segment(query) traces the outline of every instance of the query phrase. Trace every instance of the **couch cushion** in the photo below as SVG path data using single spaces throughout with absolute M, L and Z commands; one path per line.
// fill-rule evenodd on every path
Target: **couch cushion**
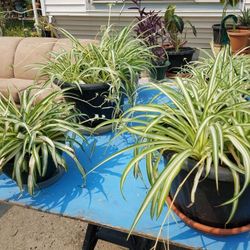
M 6 79 L 0 78 L 0 91 L 3 95 L 7 97 L 8 97 L 10 93 L 15 101 L 15 102 L 19 103 L 19 98 L 18 93 L 21 91 L 34 84 L 34 82 L 33 80 L 21 79 L 12 78 Z
M 0 77 L 5 78 L 12 78 L 14 77 L 14 73 L 13 68 L 14 60 L 16 49 L 19 43 L 23 38 L 17 37 L 0 37 L 0 55 L 1 60 L 0 69 Z
M 36 103 L 38 103 L 48 96 L 50 94 L 55 91 L 61 90 L 60 89 L 57 85 L 53 84 L 50 84 L 45 86 L 41 85 L 37 85 L 36 88 L 32 89 L 31 93 L 33 94 L 31 95 L 36 95 L 35 102 Z
M 32 95 L 37 95 L 35 99 L 35 103 L 39 102 L 46 97 L 52 92 L 55 91 L 60 90 L 60 89 L 57 85 L 53 84 L 48 84 L 44 86 L 42 81 L 38 83 L 32 80 L 23 79 L 19 79 L 15 78 L 7 79 L 0 78 L 0 92 L 6 97 L 8 97 L 10 93 L 16 103 L 20 103 L 19 97 L 18 93 L 20 93 L 27 88 L 34 85 L 34 89 L 31 90 Z
M 69 39 L 65 38 L 61 39 L 58 39 L 58 40 L 55 44 L 53 48 L 53 52 L 55 52 L 66 51 L 64 50 L 69 51 L 72 47 L 72 43 Z M 98 42 L 97 40 L 85 39 L 79 39 L 79 40 L 82 45 L 86 45 L 90 43 L 94 43 L 97 44 Z
M 52 50 L 53 52 L 57 52 L 57 53 L 65 51 L 65 50 L 68 51 L 72 48 L 72 42 L 68 39 L 64 38 L 66 39 L 62 38 L 64 39 L 58 39 L 56 43 L 55 43 L 53 48 Z
M 49 59 L 49 54 L 54 46 L 54 45 L 57 40 L 58 39 L 52 38 L 24 38 L 18 45 L 16 51 L 14 63 L 14 76 L 15 78 L 24 79 L 31 79 L 29 80 L 36 79 L 36 78 L 38 74 L 38 65 L 35 64 L 44 63 Z

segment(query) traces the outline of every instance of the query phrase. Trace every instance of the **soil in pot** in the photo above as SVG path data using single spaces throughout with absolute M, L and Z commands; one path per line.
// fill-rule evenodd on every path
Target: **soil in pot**
M 177 73 L 181 71 L 182 71 L 185 66 L 186 65 L 192 61 L 192 58 L 195 51 L 195 49 L 188 47 L 183 47 L 177 52 L 173 49 L 168 49 L 166 50 L 168 55 L 168 57 L 170 64 L 168 71 L 168 72 L 173 73 Z
M 229 36 L 231 47 L 233 52 L 235 53 L 249 46 L 250 40 L 250 30 L 238 29 L 234 30 L 229 30 L 227 31 Z
M 66 94 L 68 95 L 67 100 L 75 103 L 77 109 L 83 114 L 81 117 L 81 121 L 83 121 L 86 126 L 94 128 L 95 127 L 104 121 L 114 118 L 115 115 L 116 103 L 110 101 L 106 98 L 109 97 L 110 85 L 106 84 L 80 84 L 79 87 L 73 83 L 62 83 L 56 80 L 55 83 L 64 89 L 67 88 Z
M 205 225 L 218 228 L 225 228 L 225 224 L 229 217 L 231 212 L 232 205 L 220 206 L 219 205 L 227 201 L 233 197 L 234 189 L 233 179 L 231 173 L 227 168 L 219 167 L 219 192 L 217 192 L 215 182 L 215 175 L 211 168 L 211 174 L 207 178 L 200 181 L 196 192 L 195 203 L 191 206 L 189 206 L 191 202 L 191 191 L 193 186 L 195 173 L 191 174 L 182 187 L 174 202 L 175 206 L 184 214 L 191 219 Z M 233 218 L 229 224 L 227 224 L 226 228 L 232 228 L 241 227 L 250 224 L 250 186 L 239 199 L 239 202 L 237 210 Z M 197 162 L 193 160 L 189 160 L 186 167 L 183 169 L 173 181 L 170 193 L 171 197 L 173 197 L 177 189 L 190 171 Z M 241 185 L 243 185 L 243 177 L 241 180 Z M 201 178 L 205 176 L 205 171 Z
M 44 177 L 40 176 L 37 173 L 37 179 L 36 181 L 39 187 L 44 188 L 56 182 L 60 177 L 64 171 L 59 165 L 57 168 L 51 156 L 49 154 L 48 161 L 47 171 Z M 12 175 L 14 166 L 14 159 L 10 161 L 2 168 L 2 172 L 12 179 Z M 27 185 L 28 175 L 30 173 L 26 172 L 22 172 L 22 176 L 21 177 L 23 185 Z

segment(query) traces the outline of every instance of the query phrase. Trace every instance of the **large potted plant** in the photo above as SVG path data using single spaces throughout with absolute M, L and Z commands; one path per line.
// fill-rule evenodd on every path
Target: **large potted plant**
M 195 37 L 196 35 L 196 30 L 194 26 L 192 25 L 190 21 L 183 22 L 185 21 L 179 16 L 175 14 L 176 6 L 174 5 L 169 5 L 166 11 L 164 16 L 165 26 L 168 33 L 170 37 L 169 44 L 167 44 L 167 49 L 168 56 L 170 63 L 170 67 L 169 72 L 174 73 L 178 72 L 187 64 L 192 60 L 193 55 L 195 51 L 193 48 L 188 47 L 184 47 L 187 41 L 186 40 L 185 24 L 189 24 L 191 28 L 194 35 Z
M 26 184 L 28 188 L 28 192 L 32 195 L 36 187 L 43 187 L 51 184 L 56 181 L 67 167 L 66 163 L 61 154 L 64 153 L 71 157 L 76 164 L 81 174 L 85 175 L 84 170 L 77 158 L 73 146 L 74 136 L 68 137 L 68 132 L 71 132 L 84 140 L 86 139 L 80 133 L 85 129 L 76 122 L 77 114 L 73 104 L 66 103 L 63 99 L 62 91 L 55 91 L 39 102 L 37 97 L 46 91 L 46 87 L 42 89 L 36 88 L 30 88 L 25 90 L 19 95 L 20 103 L 16 104 L 12 97 L 7 98 L 2 95 L 0 97 L 0 167 L 1 171 L 16 181 L 22 192 Z
M 82 119 L 87 126 L 94 127 L 103 121 L 114 117 L 120 114 L 124 96 L 128 97 L 131 103 L 133 102 L 133 96 L 136 89 L 139 75 L 141 71 L 148 71 L 152 66 L 151 62 L 152 54 L 141 39 L 133 37 L 133 26 L 124 27 L 120 32 L 114 31 L 111 25 L 107 27 L 98 43 L 91 43 L 87 45 L 83 45 L 75 38 L 66 31 L 61 30 L 72 42 L 73 48 L 68 51 L 57 53 L 53 53 L 50 61 L 42 66 L 41 74 L 47 76 L 53 81 L 63 88 L 72 88 L 66 92 L 72 97 L 70 99 L 76 103 L 76 107 L 83 113 Z
M 148 47 L 152 52 L 154 56 L 153 61 L 154 68 L 152 68 L 151 72 L 151 76 L 153 79 L 160 80 L 164 79 L 166 75 L 166 72 L 169 66 L 168 56 L 163 46 L 167 39 L 167 36 L 165 28 L 163 24 L 162 19 L 159 15 L 159 13 L 154 10 L 146 11 L 147 10 L 141 6 L 141 0 L 130 0 L 134 3 L 134 7 L 129 7 L 129 9 L 133 9 L 138 11 L 139 16 L 137 16 L 138 22 L 136 26 L 135 31 L 138 37 L 143 40 Z
M 153 87 L 160 91 L 161 97 L 165 95 L 168 101 L 164 104 L 151 103 L 132 107 L 126 114 L 120 125 L 121 133 L 131 133 L 136 139 L 134 144 L 109 157 L 106 161 L 128 150 L 134 149 L 134 155 L 124 170 L 121 179 L 122 188 L 130 171 L 133 170 L 135 176 L 140 176 L 143 171 L 150 184 L 146 197 L 137 214 L 131 229 L 133 230 L 146 208 L 151 204 L 151 217 L 159 216 L 162 212 L 167 199 L 170 212 L 172 207 L 184 221 L 194 227 L 207 233 L 218 234 L 234 234 L 250 230 L 250 141 L 250 103 L 246 97 L 250 95 L 249 86 L 249 79 L 244 72 L 249 71 L 249 60 L 241 56 L 241 66 L 234 71 L 235 63 L 228 51 L 221 51 L 214 61 L 209 61 L 209 65 L 204 61 L 192 67 L 192 77 L 184 81 L 177 78 L 175 88 L 163 84 L 159 85 L 153 84 Z M 160 165 L 162 155 L 165 160 L 164 166 Z M 145 159 L 145 164 L 140 165 L 141 159 Z M 142 167 L 147 168 L 142 171 Z

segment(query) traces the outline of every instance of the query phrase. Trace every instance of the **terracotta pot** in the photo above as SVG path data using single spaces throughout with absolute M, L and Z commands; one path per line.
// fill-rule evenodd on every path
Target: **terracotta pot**
M 236 53 L 241 50 L 249 46 L 250 38 L 250 30 L 236 29 L 238 30 L 229 30 L 227 31 L 229 36 L 231 47 L 233 52 Z
M 170 208 L 171 205 L 171 208 L 182 221 L 189 226 L 197 230 L 204 232 L 204 233 L 219 236 L 234 235 L 250 231 L 250 224 L 244 226 L 233 228 L 228 229 L 220 228 L 213 227 L 202 224 L 191 219 L 181 212 L 172 202 L 171 198 L 169 197 L 168 196 L 167 201 L 167 202 Z
M 250 26 L 244 26 L 240 25 L 236 27 L 239 29 L 244 30 L 250 30 Z

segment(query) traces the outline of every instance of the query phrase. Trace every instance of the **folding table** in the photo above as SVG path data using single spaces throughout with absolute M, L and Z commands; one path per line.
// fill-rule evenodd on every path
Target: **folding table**
M 0 175 L 0 200 L 6 202 L 42 211 L 85 221 L 89 224 L 83 249 L 93 249 L 96 242 L 99 238 L 126 246 L 124 238 L 128 233 L 134 218 L 146 194 L 148 184 L 134 178 L 131 172 L 124 186 L 124 193 L 126 200 L 122 197 L 119 184 L 122 171 L 134 153 L 129 151 L 115 158 L 88 174 L 85 185 L 82 178 L 72 160 L 65 155 L 68 167 L 68 171 L 62 175 L 58 181 L 49 187 L 39 190 L 32 198 L 25 190 L 21 195 L 15 182 L 10 179 L 3 174 Z M 228 237 L 218 237 L 204 234 L 191 228 L 186 225 L 176 216 L 175 217 L 169 216 L 165 223 L 159 239 L 170 243 L 171 249 L 181 249 L 242 250 L 250 249 L 250 232 Z M 88 145 L 78 139 L 83 146 L 84 150 L 76 143 L 75 148 L 80 161 L 86 170 L 89 171 L 108 156 L 133 143 L 133 139 L 130 135 L 126 134 L 112 141 L 114 132 L 110 132 L 97 136 L 88 136 Z M 149 249 L 149 242 L 147 239 L 155 240 L 158 234 L 167 211 L 166 207 L 159 219 L 155 220 L 150 219 L 149 209 L 145 212 L 133 233 L 133 236 L 127 245 L 131 249 Z M 143 91 L 139 93 L 138 102 L 147 101 L 153 96 L 154 91 Z M 145 162 L 141 162 L 142 170 Z

